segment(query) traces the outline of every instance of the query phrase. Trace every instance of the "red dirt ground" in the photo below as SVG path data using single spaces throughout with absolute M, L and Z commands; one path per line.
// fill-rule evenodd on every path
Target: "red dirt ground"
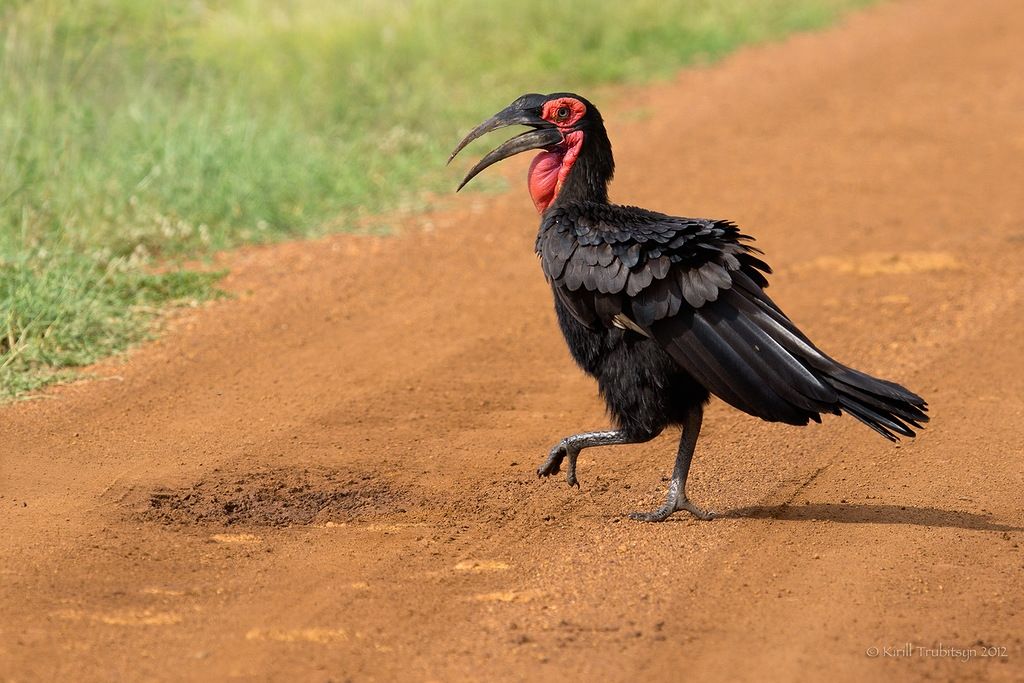
M 630 522 L 622 513 L 659 504 L 674 454 L 674 433 L 642 446 L 587 451 L 580 460 L 581 492 L 533 474 L 550 445 L 565 434 L 607 424 L 594 385 L 570 363 L 532 247 L 537 220 L 521 179 L 507 196 L 460 195 L 435 215 L 408 218 L 400 238 L 342 236 L 226 255 L 234 299 L 180 317 L 165 338 L 102 368 L 108 379 L 61 388 L 1 410 L 0 669 L 5 680 L 652 680 L 1024 680 L 1023 422 L 1024 398 L 1024 4 L 1017 0 L 906 0 L 879 6 L 825 32 L 744 51 L 712 68 L 687 71 L 671 82 L 603 98 L 620 168 L 614 198 L 674 213 L 730 218 L 755 235 L 776 270 L 771 293 L 814 340 L 840 359 L 924 393 L 934 420 L 917 440 L 893 447 L 849 417 L 802 429 L 759 422 L 716 401 L 709 412 L 691 478 L 692 498 L 727 514 L 708 524 L 680 515 L 659 526 Z M 917 646 L 973 649 L 974 656 L 926 656 Z M 520 93 L 493 93 L 495 110 Z

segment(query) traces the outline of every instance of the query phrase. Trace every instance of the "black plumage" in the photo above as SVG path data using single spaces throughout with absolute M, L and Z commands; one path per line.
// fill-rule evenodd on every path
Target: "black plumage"
M 543 213 L 535 247 L 544 273 L 552 288 L 558 321 L 575 362 L 596 380 L 618 430 L 574 435 L 557 444 L 538 473 L 555 474 L 568 456 L 568 481 L 576 484 L 575 461 L 580 449 L 595 445 L 642 442 L 651 439 L 670 424 L 684 428 L 668 500 L 658 511 L 633 516 L 658 522 L 680 508 L 705 518 L 710 516 L 686 500 L 685 482 L 705 404 L 712 393 L 739 409 L 766 420 L 802 426 L 826 413 L 849 413 L 889 440 L 909 436 L 927 420 L 925 400 L 905 388 L 846 367 L 819 350 L 764 292 L 770 270 L 748 237 L 729 221 L 677 217 L 608 202 L 607 187 L 614 170 L 611 148 L 599 113 L 588 101 L 570 93 L 525 96 L 473 133 L 496 121 L 531 125 L 535 130 L 505 144 L 513 147 L 535 142 L 565 171 L 549 203 L 537 205 Z M 566 124 L 550 103 L 584 113 Z M 531 178 L 531 191 L 544 180 Z M 467 179 L 497 158 L 472 170 Z

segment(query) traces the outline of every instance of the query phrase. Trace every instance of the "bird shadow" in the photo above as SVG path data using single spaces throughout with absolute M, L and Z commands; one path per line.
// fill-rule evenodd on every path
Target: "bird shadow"
M 988 531 L 1024 531 L 1022 527 L 1008 525 L 997 522 L 988 515 L 930 507 L 922 507 L 882 504 L 826 503 L 811 503 L 800 505 L 785 504 L 773 506 L 759 505 L 737 508 L 722 514 L 721 518 L 737 518 L 770 519 L 790 521 L 826 521 L 855 524 L 904 524 L 931 527 L 941 527 Z

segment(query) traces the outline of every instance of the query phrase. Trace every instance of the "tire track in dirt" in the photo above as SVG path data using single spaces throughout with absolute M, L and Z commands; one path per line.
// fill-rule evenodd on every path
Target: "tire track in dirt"
M 606 423 L 593 386 L 572 367 L 555 328 L 548 294 L 532 254 L 534 216 L 525 193 L 462 197 L 434 216 L 408 218 L 401 238 L 340 237 L 225 255 L 237 301 L 215 303 L 179 320 L 166 338 L 100 370 L 120 379 L 59 388 L 48 399 L 1 409 L 0 671 L 13 678 L 172 679 L 276 678 L 382 680 L 633 678 L 632 673 L 717 680 L 1018 679 L 1024 676 L 1021 436 L 1024 314 L 1018 275 L 1024 256 L 1024 88 L 1017 65 L 1024 62 L 1024 9 L 1009 0 L 910 0 L 879 6 L 832 30 L 742 52 L 713 68 L 687 71 L 670 84 L 624 90 L 605 108 L 620 169 L 614 197 L 669 212 L 732 218 L 757 237 L 775 268 L 772 295 L 825 351 L 875 374 L 898 379 L 928 397 L 936 420 L 918 439 L 893 449 L 849 418 L 801 430 L 759 422 L 716 403 L 709 412 L 693 473 L 692 496 L 727 515 L 710 525 L 679 518 L 658 526 L 631 524 L 621 514 L 659 502 L 673 447 L 671 434 L 644 446 L 607 449 L 580 457 L 582 492 L 532 473 L 549 444 L 568 431 Z M 1008 647 L 1008 659 L 868 658 L 866 649 L 907 643 Z

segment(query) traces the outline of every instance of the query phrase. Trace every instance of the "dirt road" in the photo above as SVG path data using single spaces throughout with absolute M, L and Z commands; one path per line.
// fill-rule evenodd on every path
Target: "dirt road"
M 823 349 L 861 369 L 903 382 L 929 399 L 934 422 L 917 440 L 893 447 L 849 417 L 802 429 L 762 423 L 715 401 L 708 414 L 691 478 L 692 498 L 726 514 L 710 524 L 679 515 L 659 526 L 630 522 L 622 513 L 659 504 L 673 458 L 675 433 L 645 445 L 584 452 L 580 460 L 581 492 L 533 474 L 550 445 L 568 433 L 607 424 L 594 386 L 569 362 L 532 247 L 536 222 L 517 160 L 514 191 L 505 196 L 462 195 L 434 215 L 407 218 L 400 238 L 340 237 L 226 255 L 236 298 L 182 316 L 163 339 L 99 370 L 105 376 L 0 409 L 0 672 L 5 680 L 566 680 L 823 680 L 1024 680 L 1024 350 L 1024 5 L 1018 0 L 907 0 L 880 6 L 828 31 L 742 52 L 719 65 L 602 99 L 620 169 L 612 197 L 673 213 L 731 218 L 757 237 L 776 271 L 771 294 Z M 493 93 L 495 110 L 520 93 Z

